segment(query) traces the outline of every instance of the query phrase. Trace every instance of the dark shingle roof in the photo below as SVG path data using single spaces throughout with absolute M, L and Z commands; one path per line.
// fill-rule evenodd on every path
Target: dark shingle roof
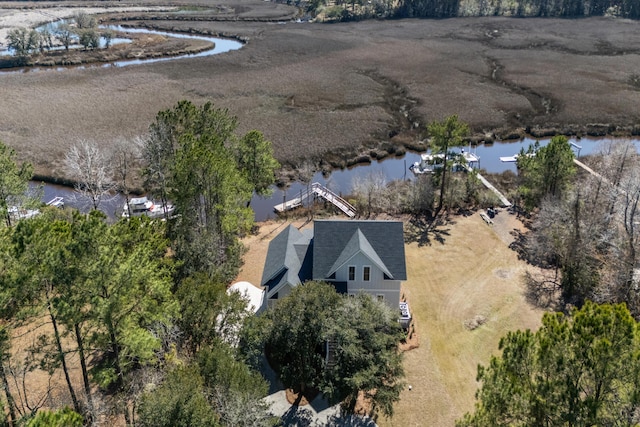
M 403 223 L 395 221 L 363 221 L 337 220 L 316 220 L 314 224 L 313 265 L 313 278 L 317 280 L 325 279 L 337 268 L 357 252 L 361 251 L 382 269 L 386 273 L 396 280 L 406 280 L 406 268 L 404 248 Z
M 401 222 L 391 221 L 382 221 L 316 220 L 313 230 L 307 229 L 301 232 L 291 224 L 270 242 L 262 278 L 261 285 L 267 287 L 269 297 L 275 294 L 283 284 L 288 283 L 294 286 L 311 279 L 322 280 L 327 278 L 356 254 L 361 253 L 367 257 L 389 277 L 396 280 L 406 280 L 406 270 L 404 246 L 403 226 Z
M 340 255 L 336 260 L 330 270 L 326 273 L 318 272 L 318 276 L 322 275 L 325 277 L 329 277 L 352 258 L 357 253 L 361 252 L 366 256 L 386 274 L 392 277 L 392 275 L 375 251 L 360 229 L 358 228 L 353 234 L 351 238 L 342 251 Z
M 298 284 L 305 280 L 304 274 L 310 275 L 310 254 L 307 254 L 312 235 L 311 230 L 307 230 L 300 232 L 295 226 L 290 225 L 273 239 L 269 245 L 261 282 L 261 286 L 267 286 L 270 292 L 278 287 L 282 283 Z

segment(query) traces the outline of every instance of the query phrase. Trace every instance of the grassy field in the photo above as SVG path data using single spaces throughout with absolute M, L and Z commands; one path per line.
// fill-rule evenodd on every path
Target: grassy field
M 539 327 L 542 311 L 532 308 L 525 300 L 523 294 L 522 275 L 527 267 L 508 246 L 511 237 L 510 231 L 521 226 L 515 217 L 504 211 L 499 213 L 493 226 L 487 226 L 477 213 L 467 217 L 453 217 L 450 223 L 438 229 L 438 235 L 443 239 L 441 243 L 432 238 L 430 244 L 407 243 L 405 247 L 408 277 L 403 288 L 414 316 L 420 346 L 405 353 L 406 382 L 413 387 L 403 392 L 392 419 L 380 419 L 380 426 L 452 426 L 455 420 L 473 408 L 477 363 L 488 364 L 490 355 L 496 353 L 500 337 L 510 330 Z M 269 241 L 288 224 L 283 222 L 272 222 L 261 225 L 260 234 L 244 240 L 250 251 L 244 256 L 248 261 L 238 279 L 259 283 Z M 469 330 L 464 324 L 480 315 L 486 322 L 474 330 Z
M 220 55 L 117 68 L 72 69 L 0 74 L 3 101 L 0 105 L 0 140 L 16 149 L 21 159 L 32 161 L 39 175 L 64 176 L 61 160 L 70 147 L 81 140 L 95 140 L 107 148 L 116 140 L 143 136 L 157 113 L 185 99 L 198 103 L 210 101 L 239 117 L 239 133 L 258 128 L 273 142 L 276 157 L 288 167 L 309 158 L 318 164 L 342 164 L 373 151 L 416 145 L 426 124 L 455 113 L 471 125 L 475 135 L 501 138 L 529 131 L 539 133 L 561 131 L 584 133 L 629 132 L 637 124 L 640 96 L 634 77 L 640 68 L 640 33 L 637 22 L 611 19 L 582 19 L 578 20 L 482 18 L 376 21 L 334 24 L 292 22 L 296 9 L 286 5 L 254 0 L 201 2 L 202 7 L 179 12 L 119 13 L 113 17 L 133 25 L 153 26 L 161 29 L 233 36 L 248 40 L 241 50 Z M 46 2 L 47 14 L 59 5 L 93 5 L 87 1 Z M 11 8 L 24 7 L 23 3 L 0 2 L 0 16 Z M 183 4 L 201 4 L 196 1 L 181 0 Z M 159 4 L 146 0 L 135 5 Z M 107 7 L 121 2 L 102 2 Z

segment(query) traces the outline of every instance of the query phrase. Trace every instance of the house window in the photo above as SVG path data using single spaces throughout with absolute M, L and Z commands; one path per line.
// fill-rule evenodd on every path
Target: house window
M 372 269 L 368 266 L 365 266 L 363 269 L 363 281 L 370 281 L 370 269 Z
M 378 301 L 383 302 L 384 300 L 384 295 L 382 294 L 377 294 L 377 296 L 376 296 Z
M 349 266 L 348 269 L 348 279 L 349 281 L 353 281 L 355 280 L 356 268 L 355 266 Z

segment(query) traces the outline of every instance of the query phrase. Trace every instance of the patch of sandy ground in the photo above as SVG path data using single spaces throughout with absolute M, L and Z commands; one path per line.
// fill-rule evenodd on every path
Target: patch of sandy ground
M 450 426 L 466 412 L 473 409 L 475 391 L 478 385 L 475 380 L 478 363 L 488 364 L 490 356 L 497 353 L 499 339 L 510 330 L 539 328 L 542 311 L 529 305 L 524 298 L 523 274 L 529 267 L 508 246 L 513 237 L 511 233 L 514 229 L 522 229 L 522 225 L 515 216 L 502 209 L 495 218 L 493 225 L 487 225 L 478 213 L 465 217 L 453 217 L 449 223 L 439 229 L 444 239 L 443 244 L 431 239 L 431 244 L 420 246 L 416 243 L 405 244 L 408 278 L 402 289 L 413 313 L 419 347 L 404 353 L 407 388 L 402 392 L 400 402 L 396 404 L 393 419 L 379 419 L 380 426 Z M 243 240 L 249 251 L 245 254 L 245 264 L 238 278 L 259 285 L 269 241 L 291 222 L 270 221 L 260 224 L 259 233 Z M 464 326 L 478 316 L 485 322 L 473 330 Z M 293 222 L 297 226 L 312 226 L 303 220 Z

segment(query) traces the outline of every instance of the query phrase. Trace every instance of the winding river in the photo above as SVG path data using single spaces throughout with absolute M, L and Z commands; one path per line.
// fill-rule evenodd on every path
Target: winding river
M 122 67 L 132 65 L 136 65 L 175 60 L 208 56 L 224 53 L 242 48 L 243 44 L 236 40 L 205 36 L 167 32 L 137 28 L 132 28 L 113 25 L 115 26 L 101 26 L 102 29 L 110 29 L 123 34 L 116 39 L 116 43 L 125 43 L 129 40 L 125 38 L 127 33 L 131 34 L 138 33 L 159 35 L 176 38 L 186 38 L 207 41 L 213 43 L 213 48 L 195 53 L 163 57 L 136 59 L 126 59 L 105 63 L 96 63 L 74 66 L 70 66 L 79 69 L 94 67 Z M 70 67 L 57 66 L 59 67 L 34 67 L 22 68 L 18 70 L 13 69 L 0 72 L 7 73 L 26 72 L 49 71 L 62 71 Z M 2 50 L 0 55 L 8 55 L 11 53 L 7 50 Z

